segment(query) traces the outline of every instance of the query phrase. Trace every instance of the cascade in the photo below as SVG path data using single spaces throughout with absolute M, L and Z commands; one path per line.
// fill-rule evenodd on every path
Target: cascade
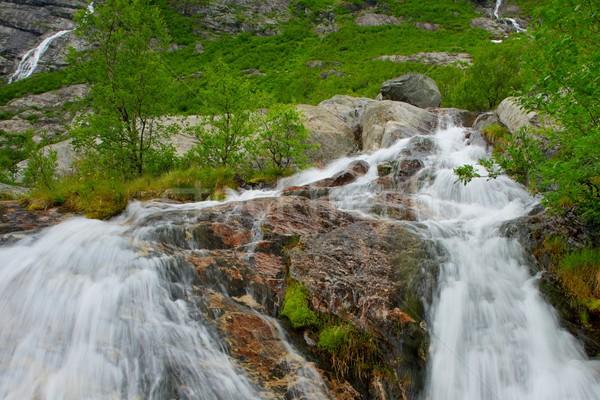
M 62 30 L 45 39 L 36 47 L 26 52 L 19 63 L 15 72 L 9 79 L 9 84 L 16 81 L 29 77 L 36 70 L 39 61 L 43 56 L 53 41 L 72 31 L 73 30 Z
M 214 201 L 187 204 L 133 203 L 120 218 L 106 222 L 75 218 L 0 248 L 0 355 L 0 399 L 143 399 L 267 399 L 273 397 L 260 391 L 230 357 L 218 333 L 195 306 L 201 303 L 203 294 L 192 290 L 194 268 L 161 243 L 160 230 L 167 229 L 172 218 L 222 204 Z M 466 186 L 457 183 L 452 169 L 466 163 L 473 164 L 487 153 L 482 147 L 467 145 L 464 129 L 443 124 L 434 134 L 423 136 L 435 142 L 435 154 L 423 157 L 424 168 L 419 172 L 418 187 L 412 194 L 419 219 L 418 230 L 445 250 L 446 256 L 439 273 L 437 294 L 429 308 L 427 325 L 432 340 L 424 399 L 494 400 L 499 399 L 600 399 L 600 365 L 586 358 L 577 342 L 558 325 L 553 309 L 539 296 L 535 277 L 530 276 L 520 244 L 499 234 L 501 223 L 526 214 L 537 202 L 519 185 L 504 176 L 492 181 L 477 180 Z M 346 169 L 353 160 L 366 160 L 370 165 L 369 172 L 354 182 L 332 190 L 329 199 L 339 208 L 369 215 L 369 204 L 377 191 L 377 163 L 397 160 L 412 140 L 408 138 L 370 154 L 338 159 L 323 169 L 311 169 L 280 181 L 277 190 L 231 193 L 225 202 L 247 201 L 279 195 L 286 187 L 311 183 Z M 298 384 L 292 398 L 328 398 L 314 368 L 298 368 Z M 303 364 L 302 357 L 292 348 L 276 320 L 260 314 L 288 349 L 286 362 Z M 243 252 L 250 258 L 262 236 L 262 216 L 252 224 L 252 239 Z

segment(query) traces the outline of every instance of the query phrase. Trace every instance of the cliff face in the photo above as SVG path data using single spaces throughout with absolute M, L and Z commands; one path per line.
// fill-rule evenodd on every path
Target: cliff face
M 22 57 L 26 52 L 35 47 L 46 38 L 62 30 L 74 29 L 74 25 L 72 20 L 74 12 L 87 6 L 87 0 L 5 0 L 0 3 L 0 78 L 6 79 L 12 75 Z M 40 62 L 38 71 L 46 69 L 55 69 L 65 64 L 64 57 L 61 50 L 74 39 L 73 34 L 68 34 L 53 42 L 43 58 Z

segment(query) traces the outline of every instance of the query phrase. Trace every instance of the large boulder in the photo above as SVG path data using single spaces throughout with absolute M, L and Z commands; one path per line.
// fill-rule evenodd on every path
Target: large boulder
M 310 151 L 310 162 L 325 163 L 334 159 L 351 154 L 358 150 L 358 145 L 355 139 L 355 133 L 346 123 L 333 112 L 321 107 L 306 105 L 300 105 L 296 108 L 305 116 L 305 125 L 310 131 L 310 141 L 318 146 L 318 148 Z
M 517 98 L 512 97 L 508 97 L 501 102 L 495 111 L 495 113 L 501 123 L 512 133 L 518 132 L 521 128 L 528 127 L 540 127 L 540 121 L 536 112 L 527 112 L 519 103 Z
M 383 147 L 388 147 L 396 140 L 402 138 L 411 137 L 420 134 L 429 134 L 436 125 L 437 118 L 433 113 L 406 103 L 393 101 L 380 101 L 368 105 L 363 114 L 363 121 L 362 142 L 364 151 L 371 152 Z
M 325 100 L 318 104 L 318 107 L 331 111 L 349 126 L 355 133 L 359 133 L 362 129 L 362 116 L 365 108 L 370 104 L 374 103 L 376 101 L 370 98 L 358 97 L 358 98 L 346 95 L 336 95 L 330 99 Z
M 441 94 L 435 82 L 430 78 L 422 74 L 412 73 L 408 73 L 397 78 L 384 82 L 381 88 L 382 99 L 387 100 L 402 101 L 422 108 L 429 107 L 439 107 L 441 100 Z
M 472 19 L 470 23 L 472 27 L 479 28 L 485 30 L 491 34 L 497 37 L 504 37 L 511 33 L 516 32 L 516 30 L 513 25 L 507 24 L 495 19 L 483 17 Z

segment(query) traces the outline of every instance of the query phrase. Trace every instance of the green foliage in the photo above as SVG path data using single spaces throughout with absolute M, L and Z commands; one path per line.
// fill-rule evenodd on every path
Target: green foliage
M 32 139 L 32 132 L 20 134 L 11 134 L 0 130 L 0 182 L 9 183 L 14 183 L 15 176 L 17 172 L 16 164 L 21 161 L 27 158 L 32 148 L 34 147 Z
M 254 150 L 252 153 L 258 156 L 259 166 L 264 167 L 285 170 L 293 164 L 299 168 L 306 166 L 308 158 L 305 152 L 314 147 L 308 143 L 309 131 L 305 126 L 303 122 L 302 117 L 296 110 L 294 106 L 279 104 L 274 104 L 270 108 L 266 116 L 262 122 L 262 126 L 255 141 Z
M 308 291 L 301 283 L 294 281 L 289 281 L 285 295 L 281 315 L 287 317 L 295 329 L 299 329 L 316 326 L 318 323 L 317 315 L 309 308 L 308 299 Z
M 492 110 L 505 98 L 514 92 L 523 88 L 524 80 L 521 68 L 524 49 L 521 41 L 511 41 L 503 44 L 487 44 L 481 47 L 473 54 L 474 62 L 472 66 L 467 69 L 461 82 L 449 94 L 450 100 L 454 106 L 475 111 L 483 111 Z
M 28 160 L 27 167 L 24 172 L 24 183 L 30 186 L 44 189 L 52 191 L 56 182 L 57 152 L 49 148 L 46 153 L 42 148 L 38 148 L 38 149 L 30 153 Z
M 119 171 L 124 179 L 142 175 L 148 163 L 146 157 L 151 150 L 158 148 L 166 133 L 154 119 L 164 113 L 164 102 L 172 80 L 161 59 L 160 52 L 164 50 L 168 41 L 165 25 L 156 7 L 149 6 L 147 0 L 108 0 L 97 5 L 93 14 L 83 10 L 76 15 L 76 35 L 95 46 L 81 52 L 71 52 L 70 59 L 78 65 L 77 73 L 91 84 L 91 104 L 93 111 L 73 133 L 76 147 L 92 158 L 100 161 L 99 166 Z
M 600 51 L 597 44 L 600 33 L 600 4 L 596 2 L 560 1 L 552 0 L 541 11 L 540 17 L 543 23 L 533 32 L 535 48 L 529 55 L 528 63 L 538 78 L 530 96 L 525 99 L 525 106 L 551 118 L 558 127 L 540 132 L 543 137 L 543 145 L 547 148 L 558 149 L 552 155 L 532 168 L 532 172 L 540 176 L 539 190 L 543 191 L 548 204 L 559 209 L 572 209 L 586 221 L 600 226 L 600 120 Z
M 0 85 L 0 105 L 4 105 L 13 99 L 22 97 L 29 94 L 39 94 L 58 89 L 64 86 L 81 83 L 81 78 L 71 74 L 69 67 L 67 69 L 49 72 L 37 73 L 27 78 L 5 85 Z

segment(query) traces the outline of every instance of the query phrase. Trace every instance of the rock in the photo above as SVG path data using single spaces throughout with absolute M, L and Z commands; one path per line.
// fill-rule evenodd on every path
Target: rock
M 409 73 L 397 78 L 384 82 L 381 89 L 382 99 L 387 100 L 402 101 L 416 106 L 421 108 L 430 107 L 439 107 L 441 100 L 441 95 L 435 82 L 430 78 L 421 74 Z
M 320 75 L 320 78 L 323 79 L 323 80 L 333 76 L 336 76 L 340 78 L 343 78 L 346 74 L 345 72 L 334 69 L 330 69 L 332 70 L 323 71 Z
M 210 1 L 180 2 L 171 3 L 172 7 L 186 16 L 192 16 L 196 18 L 195 33 L 203 37 L 209 38 L 222 34 L 238 34 L 244 32 L 250 32 L 262 36 L 269 36 L 277 34 L 281 23 L 288 20 L 291 15 L 290 0 L 274 0 L 266 1 L 244 0 L 214 0 Z
M 11 185 L 0 182 L 0 198 L 17 198 L 28 194 L 32 191 L 27 188 L 19 186 Z
M 416 129 L 401 122 L 393 121 L 389 121 L 385 124 L 383 136 L 381 143 L 381 148 L 387 148 L 391 146 L 398 140 L 412 137 L 421 133 Z
M 600 312 L 589 313 L 586 323 L 582 323 L 580 311 L 572 300 L 572 296 L 557 278 L 552 268 L 552 259 L 556 257 L 554 250 L 546 244 L 557 238 L 565 238 L 563 243 L 568 251 L 575 251 L 598 241 L 598 232 L 591 230 L 572 216 L 566 216 L 554 215 L 546 211 L 541 205 L 531 211 L 529 215 L 506 222 L 499 229 L 500 233 L 507 237 L 516 239 L 525 250 L 526 254 L 530 255 L 529 265 L 532 275 L 540 274 L 538 286 L 544 296 L 557 310 L 561 324 L 582 343 L 587 354 L 591 357 L 596 357 L 600 352 Z
M 414 26 L 419 29 L 433 32 L 438 30 L 439 28 L 440 30 L 440 25 L 434 23 L 428 22 L 417 22 L 413 24 L 415 25 Z
M 200 54 L 204 53 L 205 49 L 202 43 L 200 42 L 196 42 L 194 46 L 194 50 L 195 52 Z
M 424 158 L 431 155 L 435 153 L 436 149 L 436 144 L 434 140 L 429 137 L 420 136 L 416 136 L 411 138 L 405 148 L 401 152 L 401 157 Z
M 89 93 L 89 88 L 83 84 L 78 84 L 64 87 L 57 90 L 47 92 L 35 95 L 30 95 L 13 100 L 8 103 L 8 108 L 13 108 L 20 111 L 30 108 L 59 108 L 69 103 L 81 100 Z
M 266 76 L 266 74 L 255 68 L 250 68 L 252 69 L 246 69 L 242 70 L 242 73 L 252 76 Z
M 407 221 L 415 221 L 416 219 L 413 201 L 407 196 L 399 193 L 391 192 L 381 192 L 373 200 L 373 204 L 371 210 L 371 212 L 382 217 L 398 220 Z
M 526 112 L 515 97 L 508 97 L 501 102 L 495 111 L 495 114 L 500 122 L 513 134 L 517 133 L 521 128 L 528 127 L 538 127 L 541 125 L 537 113 L 533 112 Z
M 491 18 L 481 17 L 473 19 L 470 23 L 472 27 L 483 29 L 497 37 L 503 37 L 508 35 L 509 33 L 516 32 L 516 29 L 511 25 L 502 22 Z
M 10 201 L 0 201 L 0 245 L 12 240 L 17 232 L 29 232 L 57 224 L 66 217 L 53 208 L 45 210 L 35 211 L 29 211 L 19 202 L 10 200 Z M 0 194 L 9 185 L 0 184 Z M 19 188 L 17 192 L 25 194 L 27 189 Z M 18 187 L 13 187 L 8 191 Z
M 357 17 L 354 21 L 354 23 L 362 27 L 369 27 L 389 25 L 400 25 L 402 20 L 393 16 L 382 14 L 378 14 L 368 13 Z
M 363 160 L 358 160 L 351 162 L 347 168 L 347 170 L 351 171 L 357 174 L 358 175 L 365 175 L 368 171 L 370 167 L 369 163 Z
M 331 111 L 349 126 L 354 133 L 355 138 L 357 139 L 359 148 L 362 148 L 361 139 L 363 126 L 362 125 L 362 116 L 365 108 L 370 104 L 375 102 L 375 100 L 362 97 L 357 98 L 355 97 L 344 95 L 336 95 L 330 99 L 325 100 L 318 104 L 318 107 Z
M 392 141 L 391 137 L 394 136 L 402 137 L 402 135 L 425 134 L 429 133 L 435 125 L 437 120 L 434 114 L 430 112 L 406 103 L 385 100 L 378 102 L 371 103 L 365 108 L 362 119 L 363 123 L 362 140 L 363 150 L 367 152 L 375 151 L 383 146 L 388 144 Z M 385 136 L 387 126 L 388 135 Z M 388 125 L 391 121 L 396 123 Z M 383 138 L 386 137 L 385 144 Z
M 49 155 L 50 151 L 55 151 L 57 156 L 55 175 L 59 177 L 63 177 L 74 173 L 73 166 L 76 154 L 72 143 L 72 139 L 68 139 L 68 140 L 49 145 L 42 148 L 42 151 L 45 156 Z M 28 164 L 28 160 L 24 160 L 16 164 L 18 170 L 16 174 L 16 181 L 21 182 L 24 176 L 24 172 L 26 169 Z
M 321 146 L 317 149 L 311 150 L 309 155 L 311 162 L 319 162 L 323 163 L 343 156 L 350 155 L 359 148 L 354 138 L 354 131 L 332 112 L 324 108 L 307 105 L 298 105 L 297 110 L 304 114 L 306 127 L 310 130 L 310 142 Z
M 314 26 L 313 31 L 318 37 L 323 38 L 328 35 L 335 32 L 339 31 L 340 27 L 340 25 L 336 23 L 321 23 Z
M 22 134 L 26 132 L 31 132 L 34 130 L 34 126 L 29 122 L 18 117 L 14 117 L 9 120 L 0 121 L 0 130 L 7 132 L 13 133 Z
M 325 64 L 324 61 L 320 60 L 316 60 L 312 61 L 308 61 L 305 65 L 309 68 L 314 68 L 323 69 Z
M 467 110 L 452 108 L 441 108 L 434 111 L 441 116 L 444 124 L 451 126 L 467 127 L 471 127 L 474 125 L 477 115 L 476 113 L 471 111 Z
M 385 350 L 382 355 L 386 361 L 394 360 L 390 366 L 398 376 L 408 376 L 406 387 L 400 386 L 414 397 L 422 385 L 427 344 L 426 333 L 419 325 L 423 316 L 419 298 L 430 298 L 436 273 L 430 248 L 419 236 L 398 225 L 390 223 L 360 221 L 325 233 L 302 238 L 297 246 L 290 251 L 290 276 L 308 289 L 311 307 L 320 312 L 334 315 L 352 323 L 358 328 L 370 331 L 377 346 Z M 425 280 L 417 277 L 421 274 L 429 276 Z
M 467 53 L 432 52 L 422 52 L 404 56 L 405 55 L 384 55 L 376 58 L 373 60 L 386 60 L 397 63 L 413 62 L 431 65 L 436 65 L 445 66 L 460 63 L 467 65 L 472 64 L 472 56 Z

